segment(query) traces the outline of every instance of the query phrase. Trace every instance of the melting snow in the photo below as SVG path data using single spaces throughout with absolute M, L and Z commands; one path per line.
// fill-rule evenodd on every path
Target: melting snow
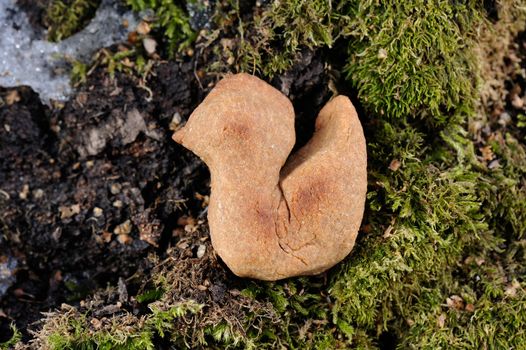
M 69 70 L 65 69 L 65 57 L 86 62 L 96 50 L 126 40 L 128 33 L 135 28 L 139 19 L 130 11 L 123 13 L 118 8 L 118 0 L 103 0 L 93 19 L 83 30 L 57 44 L 43 40 L 34 31 L 25 14 L 16 4 L 16 0 L 0 0 L 0 86 L 8 87 L 22 85 L 29 85 L 39 94 L 43 102 L 48 103 L 50 99 L 57 100 L 66 100 L 73 90 L 70 84 Z M 124 26 L 125 21 L 129 22 L 128 27 Z

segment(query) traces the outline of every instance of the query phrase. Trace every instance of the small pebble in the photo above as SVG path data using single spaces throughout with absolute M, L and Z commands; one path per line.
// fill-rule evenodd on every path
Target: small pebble
M 169 129 L 173 131 L 175 131 L 181 123 L 182 121 L 181 115 L 177 112 L 175 112 L 169 125 Z
M 204 245 L 199 245 L 198 249 L 197 250 L 197 258 L 201 259 L 204 255 L 206 251 L 206 246 Z
M 492 161 L 488 164 L 488 168 L 491 169 L 495 169 L 501 166 L 500 165 L 500 164 L 498 160 L 496 159 Z
M 504 112 L 500 114 L 498 122 L 501 126 L 505 126 L 510 123 L 511 119 L 510 113 Z
M 524 105 L 524 100 L 520 97 L 518 95 L 514 95 L 511 102 L 513 106 L 514 107 L 518 109 L 522 108 Z
M 109 243 L 110 242 L 112 238 L 112 234 L 110 232 L 106 231 L 104 231 L 101 236 L 102 240 L 107 243 Z
M 75 215 L 80 213 L 80 205 L 78 204 L 73 204 L 75 205 L 67 206 L 60 206 L 59 209 L 61 219 L 66 219 L 71 217 Z
M 28 184 L 24 184 L 22 190 L 19 194 L 19 198 L 23 200 L 26 200 L 28 196 L 29 192 L 29 186 Z
M 21 100 L 20 96 L 17 90 L 11 90 L 7 95 L 5 98 L 7 105 L 11 105 Z
M 114 233 L 118 235 L 128 235 L 131 231 L 133 226 L 132 225 L 130 220 L 126 220 L 126 221 L 117 226 L 114 230 Z
M 149 55 L 153 55 L 155 53 L 156 49 L 157 43 L 154 39 L 150 38 L 144 38 L 143 41 L 143 46 L 146 51 Z
M 119 183 L 115 183 L 110 186 L 110 192 L 114 195 L 119 194 L 122 188 L 122 187 Z
M 96 318 L 92 318 L 92 320 L 90 322 L 92 326 L 96 329 L 98 329 L 102 327 L 102 322 Z
M 62 234 L 62 229 L 61 231 L 60 227 L 58 227 L 53 231 L 52 236 L 52 237 L 57 243 L 60 239 Z
M 80 106 L 84 106 L 88 100 L 88 94 L 84 92 L 79 92 L 81 93 L 78 93 L 75 99 L 75 100 Z
M 96 217 L 101 217 L 103 213 L 103 210 L 101 208 L 97 207 L 96 206 L 93 210 L 93 215 Z
M 151 30 L 151 29 L 150 25 L 146 22 L 145 21 L 141 21 L 137 26 L 136 30 L 138 34 L 144 35 L 148 34 Z
M 37 189 L 33 191 L 33 197 L 36 199 L 41 199 L 44 195 L 44 191 L 41 189 Z
M 122 234 L 118 235 L 117 239 L 119 242 L 119 243 L 127 245 L 131 244 L 133 242 L 133 238 L 126 234 Z

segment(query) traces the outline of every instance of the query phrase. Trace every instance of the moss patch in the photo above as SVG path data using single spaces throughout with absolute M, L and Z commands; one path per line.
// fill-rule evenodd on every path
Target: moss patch
M 450 116 L 470 110 L 475 99 L 476 73 L 472 52 L 473 38 L 482 21 L 483 11 L 474 1 L 435 1 L 427 2 L 418 0 L 401 3 L 397 1 L 341 1 L 337 2 L 324 0 L 306 1 L 289 0 L 276 2 L 250 20 L 237 16 L 238 25 L 244 34 L 241 38 L 237 55 L 240 70 L 261 73 L 269 77 L 289 69 L 304 49 L 340 47 L 347 48 L 344 72 L 353 86 L 357 88 L 361 101 L 368 109 L 386 117 L 404 119 L 414 117 L 425 118 L 428 122 L 444 123 Z
M 11 325 L 12 336 L 9 340 L 0 343 L 0 349 L 2 350 L 6 349 L 5 350 L 9 349 L 13 347 L 18 343 L 19 343 L 22 337 L 20 332 L 18 330 L 14 325 Z
M 62 40 L 69 37 L 82 29 L 94 15 L 96 10 L 100 4 L 100 0 L 53 0 L 47 10 L 44 21 L 48 28 L 48 40 L 55 42 Z
M 167 43 L 167 49 L 168 55 L 172 57 L 175 53 L 175 51 L 179 51 L 187 47 L 195 38 L 195 34 L 189 23 L 189 18 L 182 6 L 177 4 L 180 2 L 169 0 L 126 0 L 126 2 L 134 11 L 143 11 L 148 9 L 153 11 L 153 18 L 152 26 L 159 31 L 164 39 Z

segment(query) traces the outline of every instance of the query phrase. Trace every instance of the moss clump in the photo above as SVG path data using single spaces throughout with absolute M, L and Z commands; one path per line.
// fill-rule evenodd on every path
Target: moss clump
M 265 11 L 247 23 L 239 22 L 245 34 L 240 45 L 239 53 L 241 70 L 258 70 L 269 77 L 290 68 L 302 49 L 338 46 L 348 47 L 344 71 L 350 81 L 358 90 L 361 101 L 369 110 L 387 117 L 404 119 L 414 117 L 426 118 L 430 122 L 444 122 L 452 115 L 470 110 L 475 99 L 476 71 L 471 51 L 472 41 L 483 16 L 477 2 L 467 1 L 454 2 L 438 0 L 428 2 L 419 0 L 401 2 L 397 1 L 329 1 L 325 0 L 307 1 L 290 0 L 275 2 Z
M 96 10 L 100 4 L 100 0 L 53 0 L 50 6 L 48 7 L 44 21 L 48 27 L 48 40 L 55 42 L 62 40 L 69 37 L 82 29 L 94 15 Z
M 434 295 L 427 296 L 425 300 L 430 303 L 426 306 L 420 305 L 422 309 L 426 307 L 428 311 L 421 314 L 420 318 L 414 323 L 408 335 L 402 339 L 401 348 L 411 348 L 411 344 L 418 344 L 419 348 L 434 349 L 446 349 L 450 348 L 461 349 L 523 349 L 526 337 L 525 330 L 526 310 L 526 299 L 524 291 L 521 286 L 513 297 L 479 301 L 473 306 L 473 311 L 468 311 L 462 302 L 458 308 L 454 306 L 446 310 L 439 306 L 445 302 Z M 464 292 L 465 288 L 458 288 Z
M 449 116 L 471 107 L 475 94 L 475 71 L 472 57 L 470 53 L 471 36 L 479 25 L 480 13 L 474 1 L 426 1 L 400 1 L 360 1 L 349 6 L 346 14 L 350 17 L 343 30 L 350 35 L 349 60 L 345 69 L 364 103 L 376 112 L 390 117 L 401 118 L 416 115 L 440 122 L 447 120 Z
M 340 15 L 333 6 L 331 1 L 321 0 L 312 1 L 291 0 L 287 1 L 275 1 L 263 13 L 244 23 L 241 19 L 241 15 L 238 15 L 240 29 L 245 35 L 241 37 L 240 47 L 237 53 L 239 67 L 241 71 L 259 72 L 266 76 L 271 77 L 288 69 L 293 65 L 299 52 L 305 48 L 313 49 L 324 46 L 331 47 L 338 36 L 338 26 L 337 19 Z
M 488 188 L 488 192 L 486 202 L 488 209 L 486 214 L 493 219 L 490 222 L 494 230 L 500 234 L 507 233 L 511 236 L 507 237 L 513 241 L 522 239 L 526 234 L 526 150 L 523 144 L 522 144 L 509 133 L 496 133 L 493 140 L 487 142 L 495 156 L 499 161 L 500 166 L 491 172 L 492 186 Z
M 154 336 L 158 335 L 164 337 L 166 331 L 171 331 L 176 320 L 200 311 L 201 305 L 190 300 L 173 305 L 150 306 L 152 311 L 151 317 L 137 318 L 125 311 L 110 319 L 106 317 L 98 318 L 93 314 L 93 306 L 81 313 L 78 309 L 64 304 L 60 311 L 48 314 L 48 318 L 41 331 L 41 336 L 33 343 L 40 348 L 51 349 L 119 349 L 125 350 L 130 349 L 155 349 Z
M 190 25 L 188 15 L 181 6 L 177 5 L 173 0 L 126 0 L 126 3 L 135 11 L 143 11 L 147 9 L 152 10 L 154 14 L 154 20 L 152 24 L 153 28 L 158 30 L 167 41 L 167 49 L 170 56 L 177 51 L 181 50 L 188 46 L 195 38 L 195 34 Z
M 6 350 L 10 349 L 20 342 L 22 336 L 18 329 L 13 325 L 11 325 L 12 336 L 9 340 L 0 343 L 0 350 Z
M 357 253 L 336 275 L 330 294 L 336 299 L 334 314 L 336 321 L 381 332 L 387 329 L 387 323 L 392 320 L 396 309 L 404 315 L 409 311 L 405 305 L 408 293 L 415 298 L 432 284 L 434 279 L 440 279 L 460 257 L 464 246 L 477 240 L 487 226 L 481 221 L 476 184 L 479 180 L 479 175 L 462 167 L 443 164 L 442 158 L 447 150 L 443 149 L 427 157 L 427 149 L 421 142 L 422 136 L 409 126 L 396 128 L 386 123 L 377 136 L 395 149 L 388 155 L 384 154 L 385 148 L 372 154 L 372 160 L 400 161 L 400 168 L 395 171 L 389 170 L 389 163 L 385 163 L 372 175 L 374 186 L 369 193 L 369 211 L 368 234 L 361 242 Z M 454 159 L 451 153 L 446 157 Z
M 401 347 L 418 344 L 425 348 L 446 348 L 453 347 L 461 349 L 486 348 L 491 349 L 523 348 L 526 338 L 526 297 L 524 276 L 526 276 L 526 252 L 523 238 L 526 222 L 526 187 L 524 173 L 526 169 L 526 147 L 501 130 L 496 130 L 494 135 L 499 141 L 492 146 L 496 156 L 503 164 L 501 168 L 487 171 L 478 184 L 479 199 L 482 204 L 481 211 L 488 224 L 489 239 L 482 239 L 464 250 L 462 258 L 451 268 L 447 279 L 441 279 L 434 283 L 434 288 L 425 290 L 422 296 L 410 307 L 414 309 L 409 331 L 401 339 Z

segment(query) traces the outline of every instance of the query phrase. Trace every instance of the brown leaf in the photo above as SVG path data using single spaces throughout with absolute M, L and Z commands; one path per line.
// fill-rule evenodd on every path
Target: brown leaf
M 452 296 L 446 299 L 446 303 L 448 307 L 453 308 L 457 310 L 461 310 L 464 309 L 464 302 L 462 298 L 460 296 L 456 295 L 452 295 Z
M 521 109 L 524 105 L 524 101 L 519 95 L 515 94 L 516 95 L 513 95 L 511 102 L 514 108 L 515 107 L 517 109 Z
M 151 27 L 150 26 L 147 22 L 143 21 L 141 21 L 138 25 L 136 29 L 137 33 L 141 35 L 145 35 L 149 33 L 151 31 Z
M 119 234 L 117 238 L 117 239 L 121 244 L 128 245 L 132 243 L 133 242 L 133 238 L 126 234 Z
M 389 166 L 389 169 L 392 171 L 396 171 L 400 168 L 401 164 L 401 162 L 397 159 L 393 159 L 395 160 L 392 160 Z
M 12 90 L 8 92 L 5 98 L 6 103 L 7 105 L 11 105 L 21 100 L 21 98 L 17 90 Z
M 493 159 L 494 158 L 494 154 L 491 148 L 491 146 L 486 146 L 484 147 L 480 147 L 479 150 L 480 151 L 482 155 L 482 159 L 485 161 L 489 161 Z

